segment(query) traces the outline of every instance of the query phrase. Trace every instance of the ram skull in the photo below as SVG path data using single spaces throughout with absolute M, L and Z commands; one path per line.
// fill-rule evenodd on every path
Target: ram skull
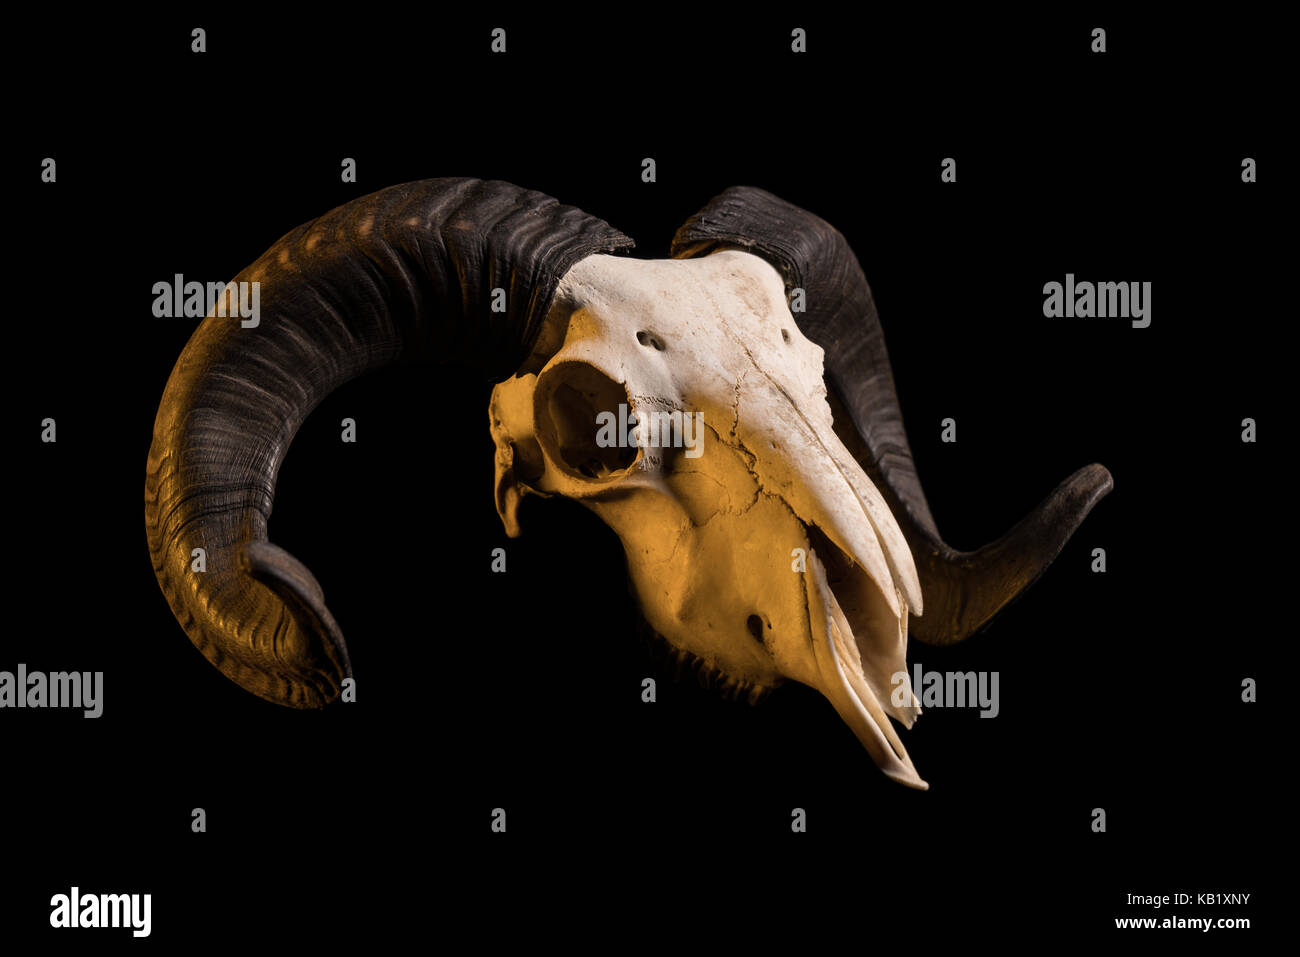
M 155 425 L 146 485 L 146 523 L 156 575 L 174 613 L 199 650 L 240 686 L 280 705 L 317 708 L 335 699 L 351 670 L 344 639 L 311 572 L 265 538 L 279 464 L 301 422 L 322 397 L 350 378 L 402 358 L 475 363 L 494 381 L 489 424 L 496 443 L 496 504 L 510 536 L 519 534 L 518 503 L 528 494 L 570 497 L 591 509 L 620 536 L 642 612 L 653 629 L 736 691 L 755 695 L 789 678 L 823 693 L 889 778 L 925 788 L 889 718 L 910 727 L 919 711 L 905 672 L 907 636 L 944 645 L 979 629 L 1044 570 L 1112 481 L 1097 464 L 1077 471 L 1002 539 L 972 553 L 955 552 L 941 540 L 916 478 L 870 289 L 846 240 L 823 220 L 760 190 L 733 187 L 679 229 L 669 261 L 610 255 L 631 242 L 596 218 L 509 183 L 430 179 L 365 196 L 291 232 L 235 279 L 261 283 L 261 317 L 254 329 L 212 315 L 198 328 L 170 377 Z M 192 548 L 208 552 L 207 572 L 190 572 Z

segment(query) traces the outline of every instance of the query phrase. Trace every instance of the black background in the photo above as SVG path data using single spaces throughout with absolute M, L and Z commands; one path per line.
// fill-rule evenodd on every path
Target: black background
M 1275 724 L 1285 567 L 1274 544 L 1291 526 L 1281 467 L 1283 368 L 1282 166 L 1278 31 L 1264 21 L 1144 23 L 1116 15 L 888 19 L 804 10 L 723 19 L 629 4 L 588 16 L 562 12 L 326 16 L 290 23 L 201 12 L 139 23 L 35 20 L 11 37 L 33 68 L 14 72 L 6 174 L 19 207 L 11 222 L 7 366 L 10 558 L 1 669 L 104 671 L 104 716 L 31 709 L 0 714 L 5 855 L 0 941 L 35 935 L 78 950 L 202 941 L 398 941 L 479 949 L 508 941 L 620 950 L 633 943 L 764 940 L 790 929 L 812 947 L 1158 934 L 1113 929 L 1128 893 L 1251 891 L 1251 905 L 1209 912 L 1264 922 L 1286 760 Z M 507 540 L 494 510 L 486 385 L 469 371 L 404 368 L 356 381 L 330 396 L 304 424 L 281 471 L 270 537 L 313 569 L 350 644 L 359 702 L 304 714 L 261 702 L 221 676 L 188 643 L 152 576 L 142 522 L 145 459 L 164 382 L 196 322 L 152 317 L 153 282 L 230 279 L 289 229 L 357 196 L 406 180 L 461 175 L 510 180 L 589 211 L 635 238 L 638 257 L 662 258 L 678 225 L 727 185 L 759 185 L 832 221 L 853 245 L 876 295 L 918 469 L 945 539 L 967 549 L 997 538 L 1074 468 L 1097 460 L 1116 484 L 1041 581 L 984 633 L 953 649 L 909 648 L 926 669 L 1000 671 L 1001 714 L 932 709 L 903 738 L 930 792 L 892 785 L 820 695 L 789 685 L 756 708 L 724 701 L 683 679 L 639 641 L 620 543 L 590 512 L 560 499 L 526 504 L 522 539 Z M 1070 273 L 1087 280 L 1151 281 L 1153 324 L 1044 319 L 1042 285 Z M 154 933 L 49 930 L 49 898 L 75 884 L 88 892 L 152 892 Z M 508 29 L 508 54 L 489 53 L 491 27 Z M 791 27 L 808 29 L 808 54 L 789 53 Z M 1089 53 L 1092 26 L 1108 28 L 1108 53 Z M 1240 702 L 1242 678 L 1259 680 L 1261 703 Z M 1241 183 L 1242 157 L 1258 159 L 1260 183 Z M 207 28 L 208 53 L 190 53 L 191 27 Z M 357 159 L 359 183 L 340 183 L 341 158 Z M 790 833 L 791 808 L 807 809 L 809 833 Z M 38 441 L 43 417 L 58 420 L 58 444 Z M 357 444 L 338 441 L 343 416 L 358 420 Z M 39 182 L 42 157 L 57 158 L 58 183 Z M 507 808 L 508 834 L 490 833 L 489 812 Z M 1107 574 L 1089 572 L 1091 548 L 1107 549 Z M 958 419 L 958 443 L 938 441 L 945 416 Z M 489 572 L 495 546 L 508 548 L 508 573 Z M 1245 416 L 1259 421 L 1259 443 L 1239 441 Z M 958 159 L 958 183 L 939 182 L 945 156 Z M 208 833 L 190 832 L 193 807 L 207 809 Z M 658 703 L 639 700 L 645 676 L 658 679 Z M 1106 808 L 1108 832 L 1091 832 L 1092 808 Z M 645 156 L 656 158 L 658 182 L 640 181 Z

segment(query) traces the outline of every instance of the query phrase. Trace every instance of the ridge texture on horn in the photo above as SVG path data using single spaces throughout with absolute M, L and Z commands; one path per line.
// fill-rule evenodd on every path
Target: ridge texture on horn
M 401 359 L 478 365 L 493 382 L 513 374 L 533 346 L 560 279 L 579 259 L 628 247 L 633 242 L 600 220 L 539 193 L 501 182 L 438 178 L 395 186 L 354 200 L 286 234 L 234 281 L 260 283 L 257 325 L 211 314 L 199 325 L 176 364 L 163 393 L 148 457 L 145 508 L 148 544 L 156 575 L 174 614 L 197 648 L 227 677 L 266 700 L 299 708 L 323 706 L 336 698 L 351 669 L 346 644 L 310 571 L 266 538 L 279 466 L 301 423 L 324 396 L 348 380 Z M 193 549 L 206 552 L 206 571 L 192 570 Z M 495 289 L 505 290 L 505 311 L 491 311 Z
M 961 641 L 984 626 L 1048 567 L 1097 501 L 1112 489 L 1112 477 L 1104 467 L 1093 464 L 1076 471 L 1002 538 L 973 552 L 958 552 L 941 539 L 918 478 L 903 424 L 885 343 L 871 291 L 857 259 L 844 237 L 826 221 L 765 191 L 750 187 L 732 187 L 713 199 L 676 232 L 671 251 L 673 258 L 691 258 L 723 248 L 739 248 L 768 260 L 784 278 L 788 295 L 795 287 L 804 289 L 806 311 L 793 315 L 802 333 L 824 349 L 825 375 L 837 432 L 885 497 L 908 541 L 920 578 L 925 613 L 910 620 L 909 633 L 933 645 Z

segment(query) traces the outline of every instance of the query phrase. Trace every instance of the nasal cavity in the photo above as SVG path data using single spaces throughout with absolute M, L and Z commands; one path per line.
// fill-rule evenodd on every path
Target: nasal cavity
M 558 377 L 559 381 L 546 391 L 545 418 L 538 416 L 544 432 L 539 436 L 562 465 L 576 474 L 592 480 L 605 480 L 629 468 L 636 461 L 638 450 L 630 428 L 635 422 L 625 389 L 594 367 L 578 363 L 566 363 L 547 374 L 547 378 Z

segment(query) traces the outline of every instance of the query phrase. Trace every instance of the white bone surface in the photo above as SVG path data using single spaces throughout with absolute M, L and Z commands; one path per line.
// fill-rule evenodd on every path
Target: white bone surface
M 518 506 L 524 494 L 561 495 L 584 503 L 620 536 L 643 612 L 652 627 L 676 647 L 703 660 L 740 690 L 768 688 L 787 677 L 818 689 L 828 698 L 887 775 L 911 786 L 924 788 L 886 714 L 910 727 L 918 712 L 906 674 L 907 611 L 922 612 L 922 596 L 910 549 L 881 495 L 833 431 L 823 376 L 823 350 L 801 334 L 789 310 L 781 277 L 765 259 L 730 249 L 690 260 L 643 260 L 595 254 L 574 266 L 561 282 L 530 367 L 541 369 L 497 384 L 489 410 L 496 450 L 497 505 L 509 535 L 519 535 Z M 642 441 L 623 452 L 597 447 L 598 412 L 617 412 L 620 401 L 644 421 L 651 413 L 678 411 L 703 425 L 695 448 Z M 762 619 L 761 641 L 750 632 L 749 618 Z M 806 556 L 803 569 L 796 569 L 797 548 Z M 904 706 L 890 702 L 901 686 Z M 833 545 L 818 545 L 817 528 Z

